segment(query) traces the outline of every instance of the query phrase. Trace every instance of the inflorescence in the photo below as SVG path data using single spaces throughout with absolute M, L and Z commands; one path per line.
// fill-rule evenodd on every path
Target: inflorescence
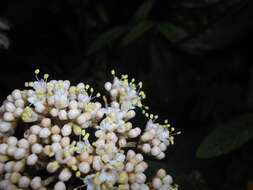
M 147 98 L 142 88 L 142 82 L 136 83 L 134 79 L 128 79 L 128 75 L 122 75 L 119 79 L 115 74 L 115 70 L 111 71 L 113 82 L 106 82 L 104 86 L 108 94 L 103 96 L 99 93 L 94 93 L 94 89 L 88 84 L 80 83 L 73 87 L 68 80 L 52 80 L 48 81 L 49 75 L 44 73 L 43 80 L 39 78 L 40 70 L 35 69 L 36 82 L 25 82 L 25 90 L 14 90 L 6 99 L 0 109 L 0 189 L 9 190 L 19 190 L 23 189 L 44 190 L 50 189 L 59 190 L 73 189 L 104 190 L 175 190 L 179 188 L 173 184 L 172 177 L 163 169 L 159 169 L 148 183 L 145 172 L 149 165 L 144 161 L 143 154 L 147 154 L 160 160 L 164 158 L 166 149 L 170 144 L 174 144 L 174 135 L 181 134 L 169 125 L 167 120 L 162 124 L 157 123 L 158 116 L 149 112 L 149 107 L 143 104 L 143 99 Z M 141 111 L 148 119 L 146 126 L 143 126 L 143 130 L 139 127 L 134 127 L 130 120 L 136 116 L 136 109 L 141 109 Z M 68 186 L 69 181 L 80 181 L 73 188 Z

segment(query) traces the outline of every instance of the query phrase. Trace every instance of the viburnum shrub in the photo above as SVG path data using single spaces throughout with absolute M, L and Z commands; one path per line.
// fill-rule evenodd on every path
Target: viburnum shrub
M 22 90 L 15 89 L 4 101 L 0 109 L 0 174 L 1 178 L 0 189 L 5 190 L 19 190 L 24 189 L 45 190 L 49 189 L 60 190 L 72 189 L 103 190 L 109 190 L 113 189 L 122 190 L 175 190 L 179 187 L 174 184 L 171 176 L 164 169 L 160 169 L 148 180 L 145 173 L 149 166 L 144 160 L 143 153 L 152 156 L 160 160 L 165 158 L 165 152 L 168 146 L 174 143 L 174 135 L 179 134 L 174 128 L 169 125 L 166 119 L 163 125 L 156 122 L 158 116 L 150 113 L 148 107 L 142 103 L 146 96 L 142 90 L 142 82 L 135 83 L 135 79 L 128 79 L 128 75 L 116 76 L 114 70 L 111 71 L 113 78 L 113 82 L 106 82 L 104 86 L 107 93 L 103 95 L 94 92 L 93 88 L 88 84 L 81 83 L 72 86 L 68 80 L 48 80 L 49 75 L 45 73 L 43 80 L 39 78 L 40 71 L 35 69 L 36 82 L 25 82 L 26 89 Z M 131 121 L 136 115 L 136 108 L 147 117 L 147 123 L 142 126 L 134 126 Z

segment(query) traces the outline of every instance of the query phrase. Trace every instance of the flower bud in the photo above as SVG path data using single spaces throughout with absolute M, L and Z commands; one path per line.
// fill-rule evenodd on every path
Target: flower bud
M 33 178 L 30 185 L 32 188 L 32 189 L 36 190 L 40 188 L 41 186 L 42 188 L 42 182 L 41 177 L 37 176 Z
M 62 170 L 59 175 L 59 179 L 62 181 L 68 181 L 72 175 L 69 169 L 67 168 L 66 168 Z
M 18 185 L 19 187 L 24 188 L 28 188 L 30 184 L 30 180 L 31 181 L 27 176 L 21 176 L 23 177 L 19 178 Z
M 55 190 L 66 190 L 66 185 L 61 181 L 59 181 L 55 184 L 54 189 Z
M 79 171 L 85 174 L 89 172 L 90 170 L 90 164 L 89 164 L 86 162 L 82 162 L 78 165 L 78 169 L 81 170 Z

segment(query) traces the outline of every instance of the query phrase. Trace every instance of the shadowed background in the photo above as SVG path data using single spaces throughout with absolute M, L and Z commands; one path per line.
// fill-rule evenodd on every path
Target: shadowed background
M 203 0 L 181 1 L 159 1 L 151 0 L 125 1 L 57 0 L 52 1 L 10 0 L 1 3 L 0 12 L 0 57 L 1 65 L 0 76 L 1 102 L 14 88 L 22 88 L 25 82 L 34 79 L 33 72 L 37 67 L 44 73 L 49 73 L 52 79 L 67 79 L 74 83 L 81 82 L 89 83 L 102 92 L 104 82 L 111 79 L 110 70 L 115 69 L 117 73 L 126 74 L 144 82 L 144 91 L 148 95 L 146 102 L 154 113 L 158 113 L 162 121 L 168 117 L 171 124 L 184 133 L 176 138 L 176 145 L 167 149 L 167 157 L 162 161 L 154 161 L 154 167 L 165 166 L 181 189 L 196 190 L 228 189 L 230 190 L 251 189 L 250 185 L 253 178 L 251 167 L 253 159 L 252 155 L 253 97 L 252 39 L 253 25 L 252 1 L 242 0 Z

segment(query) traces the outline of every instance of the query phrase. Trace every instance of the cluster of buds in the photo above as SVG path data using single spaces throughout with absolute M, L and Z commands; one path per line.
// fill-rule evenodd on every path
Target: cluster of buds
M 170 144 L 174 144 L 174 138 L 173 134 L 179 134 L 182 132 L 175 132 L 174 133 L 175 129 L 169 125 L 167 120 L 165 120 L 165 124 L 163 125 L 158 124 L 160 123 L 154 123 L 153 117 L 151 113 L 151 117 L 149 121 L 147 122 L 145 130 L 143 134 L 142 136 L 141 134 L 140 141 L 138 147 L 140 149 L 146 154 L 150 154 L 160 160 L 164 158 L 165 158 L 165 152 Z
M 167 147 L 174 142 L 175 129 L 169 126 L 167 120 L 163 126 L 154 122 L 158 117 L 148 113 L 148 107 L 143 105 L 142 101 L 146 96 L 142 89 L 142 83 L 135 83 L 135 79 L 129 80 L 127 75 L 122 75 L 120 79 L 114 75 L 116 71 L 112 70 L 113 82 L 106 82 L 105 86 L 108 96 L 98 93 L 94 94 L 94 90 L 90 85 L 82 83 L 72 86 L 68 80 L 53 80 L 47 82 L 49 75 L 45 74 L 42 80 L 38 78 L 39 72 L 38 68 L 35 72 L 37 81 L 25 83 L 26 90 L 14 90 L 6 99 L 0 109 L 0 189 L 11 190 L 31 189 L 36 190 L 64 190 L 68 189 L 109 190 L 113 189 L 122 190 L 176 190 L 177 186 L 173 184 L 172 177 L 161 168 L 152 179 L 147 179 L 146 172 L 148 165 L 144 160 L 143 154 L 148 154 L 160 159 L 164 158 Z M 136 109 L 140 109 L 148 119 L 146 126 L 134 127 L 130 120 L 136 116 Z M 139 143 L 134 143 L 135 139 L 139 139 Z M 68 187 L 69 182 L 73 183 Z

